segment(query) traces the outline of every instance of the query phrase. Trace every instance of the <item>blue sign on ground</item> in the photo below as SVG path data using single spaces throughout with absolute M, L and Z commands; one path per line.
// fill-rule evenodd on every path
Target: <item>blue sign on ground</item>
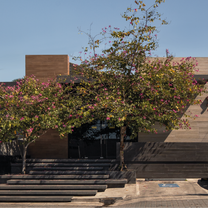
M 179 185 L 177 184 L 158 184 L 160 188 L 161 187 L 179 187 Z

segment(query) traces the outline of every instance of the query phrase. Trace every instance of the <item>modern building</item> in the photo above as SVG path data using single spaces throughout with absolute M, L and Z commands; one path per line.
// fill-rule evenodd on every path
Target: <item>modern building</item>
M 128 129 L 125 145 L 125 154 L 126 162 L 130 168 L 137 170 L 137 177 L 143 177 L 145 173 L 147 177 L 182 177 L 192 177 L 197 173 L 198 167 L 203 167 L 202 175 L 196 175 L 203 178 L 208 166 L 208 158 L 206 149 L 208 146 L 208 124 L 207 99 L 208 93 L 195 97 L 203 101 L 202 105 L 190 105 L 186 111 L 190 111 L 193 115 L 200 115 L 196 120 L 190 119 L 191 129 L 184 129 L 162 132 L 166 130 L 158 125 L 154 125 L 158 130 L 158 134 L 146 133 L 138 133 L 138 137 L 133 140 L 129 139 L 130 132 Z M 55 130 L 50 130 L 35 142 L 28 147 L 28 154 L 33 158 L 64 158 L 96 158 L 100 159 L 105 158 L 109 159 L 118 158 L 119 154 L 119 129 L 107 126 L 105 122 L 97 121 L 91 124 L 86 124 L 69 136 L 61 140 Z M 72 82 L 79 83 L 81 79 L 79 76 L 73 77 L 73 64 L 69 62 L 69 55 L 26 55 L 25 60 L 25 64 L 26 76 L 35 75 L 39 80 L 46 81 L 50 78 L 59 78 L 59 80 L 67 80 L 62 83 Z M 203 79 L 208 80 L 208 57 L 197 57 L 199 70 L 194 77 L 197 80 Z M 183 166 L 191 163 L 193 171 L 184 172 Z M 183 169 L 178 176 L 174 171 L 174 168 Z M 90 136 L 95 139 L 91 141 L 84 139 Z M 178 61 L 182 58 L 178 57 L 173 60 Z M 7 85 L 12 85 L 12 83 L 7 83 Z M 196 168 L 192 165 L 196 163 Z M 159 170 L 163 170 L 162 174 Z M 207 83 L 204 87 L 207 87 Z

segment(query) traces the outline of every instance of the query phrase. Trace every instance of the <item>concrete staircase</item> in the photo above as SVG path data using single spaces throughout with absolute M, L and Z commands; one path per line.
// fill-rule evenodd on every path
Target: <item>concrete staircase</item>
M 27 159 L 27 174 L 23 175 L 19 174 L 21 169 L 21 160 L 18 160 L 16 163 L 12 164 L 12 175 L 0 175 L 0 202 L 70 202 L 74 196 L 95 196 L 99 192 L 103 192 L 108 188 L 124 187 L 128 181 L 122 173 L 116 170 L 116 160 L 95 160 L 81 159 L 77 160 L 71 159 Z

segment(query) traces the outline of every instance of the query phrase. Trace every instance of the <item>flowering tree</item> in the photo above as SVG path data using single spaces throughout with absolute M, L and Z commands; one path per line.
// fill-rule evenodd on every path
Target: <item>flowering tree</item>
M 0 91 L 1 98 L 0 101 L 0 139 L 2 142 L 6 142 L 12 139 L 17 139 L 17 143 L 18 145 L 17 132 L 21 132 L 23 136 L 22 146 L 23 150 L 22 155 L 23 162 L 22 173 L 25 173 L 26 163 L 26 155 L 28 146 L 42 135 L 46 133 L 48 129 L 56 129 L 59 133 L 61 138 L 73 131 L 73 127 L 79 127 L 82 123 L 73 115 L 77 115 L 76 107 L 80 104 L 81 100 L 77 98 L 76 100 L 69 99 L 70 93 L 66 93 L 62 85 L 53 80 L 43 83 L 33 77 L 27 77 L 16 83 L 18 85 L 11 87 L 5 87 L 1 84 Z
M 76 73 L 86 78 L 92 78 L 94 81 L 84 81 L 77 87 L 77 91 L 83 98 L 85 104 L 82 109 L 89 109 L 91 116 L 95 119 L 103 119 L 107 120 L 109 124 L 120 127 L 120 161 L 121 171 L 125 167 L 124 160 L 124 138 L 127 126 L 132 129 L 132 138 L 136 136 L 139 132 L 157 132 L 153 125 L 157 122 L 165 126 L 167 131 L 180 128 L 190 128 L 188 120 L 180 118 L 180 114 L 183 114 L 186 106 L 190 104 L 199 104 L 199 101 L 194 102 L 195 95 L 204 91 L 192 77 L 196 66 L 195 60 L 190 58 L 183 59 L 178 63 L 173 63 L 172 57 L 169 56 L 163 60 L 157 59 L 151 60 L 146 57 L 156 48 L 157 44 L 156 26 L 153 25 L 154 20 L 161 20 L 163 25 L 167 23 L 160 19 L 160 15 L 156 13 L 154 9 L 150 11 L 151 8 L 156 8 L 163 0 L 156 0 L 154 5 L 148 9 L 145 8 L 146 5 L 141 1 L 135 1 L 137 8 L 128 8 L 123 17 L 125 20 L 130 22 L 131 29 L 127 30 L 121 30 L 118 28 L 111 29 L 111 26 L 103 28 L 102 32 L 104 36 L 110 35 L 111 39 L 109 42 L 110 46 L 108 49 L 102 51 L 100 55 L 95 53 L 95 48 L 99 46 L 100 40 L 89 41 L 92 51 L 86 59 L 85 57 L 88 52 L 88 48 L 85 48 L 84 57 L 78 57 L 82 62 Z M 143 17 L 135 16 L 139 10 L 145 13 Z

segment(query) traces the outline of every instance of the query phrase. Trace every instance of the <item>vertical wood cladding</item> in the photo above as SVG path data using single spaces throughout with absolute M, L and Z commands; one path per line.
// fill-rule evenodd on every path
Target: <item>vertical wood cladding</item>
M 31 158 L 46 159 L 64 159 L 68 158 L 68 137 L 61 139 L 60 138 L 57 131 L 55 130 L 49 129 L 46 134 L 43 135 L 33 143 L 30 144 L 28 148 L 28 155 L 32 156 L 31 157 Z
M 26 76 L 29 76 L 34 75 L 39 79 L 42 81 L 48 81 L 48 79 L 55 78 L 56 78 L 57 75 L 69 75 L 69 56 L 67 55 L 26 55 L 25 60 L 26 72 Z

